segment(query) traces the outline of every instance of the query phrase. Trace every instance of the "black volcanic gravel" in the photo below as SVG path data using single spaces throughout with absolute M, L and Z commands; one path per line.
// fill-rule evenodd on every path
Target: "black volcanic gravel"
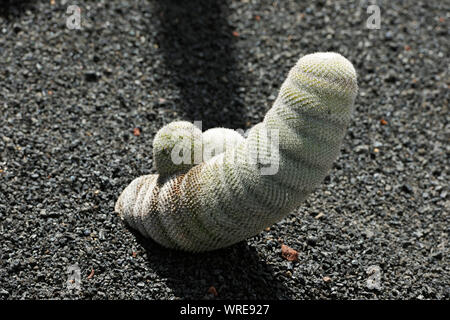
M 213 298 L 206 292 L 213 285 L 222 299 L 450 299 L 449 230 L 449 64 L 449 39 L 450 4 L 448 0 L 406 1 L 381 1 L 381 29 L 366 29 L 368 1 L 206 0 L 176 1 L 172 0 L 22 1 L 1 1 L 0 18 L 0 299 L 162 299 Z M 337 51 L 352 61 L 358 73 L 360 87 L 354 118 L 337 161 L 329 176 L 298 210 L 260 235 L 220 251 L 195 255 L 163 249 L 151 241 L 141 239 L 126 228 L 112 210 L 119 194 L 134 177 L 152 172 L 152 140 L 158 129 L 173 120 L 203 120 L 203 130 L 218 125 L 246 129 L 259 122 L 269 109 L 286 74 L 301 55 L 318 51 Z M 82 10 L 82 30 L 66 29 L 67 5 L 78 4 Z M 79 290 L 67 288 L 68 268 L 78 264 L 82 275 Z M 289 262 L 281 256 L 281 243 L 299 251 L 299 262 Z M 133 128 L 140 128 L 140 136 L 134 135 Z

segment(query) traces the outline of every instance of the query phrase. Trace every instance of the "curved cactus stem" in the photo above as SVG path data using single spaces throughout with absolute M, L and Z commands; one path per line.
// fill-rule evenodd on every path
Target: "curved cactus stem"
M 212 250 L 225 247 L 257 234 L 267 227 L 283 218 L 303 201 L 325 177 L 339 153 L 341 143 L 349 123 L 358 88 L 356 73 L 351 63 L 340 54 L 328 52 L 307 55 L 301 58 L 290 71 L 280 90 L 278 97 L 262 122 L 253 127 L 245 139 L 230 129 L 216 128 L 203 133 L 188 122 L 176 122 L 163 127 L 156 136 L 154 142 L 154 158 L 158 175 L 148 175 L 135 179 L 123 192 L 117 201 L 115 209 L 130 226 L 166 247 L 196 252 Z M 211 158 L 205 157 L 199 164 L 195 164 L 195 154 L 188 154 L 185 158 L 192 163 L 177 163 L 173 161 L 173 152 L 178 146 L 194 149 L 211 150 Z

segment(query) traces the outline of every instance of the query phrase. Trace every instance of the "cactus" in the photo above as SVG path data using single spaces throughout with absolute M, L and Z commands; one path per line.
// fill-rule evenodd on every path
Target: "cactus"
M 162 128 L 157 134 L 154 141 L 154 161 L 158 174 L 142 176 L 136 179 L 122 192 L 114 209 L 125 222 L 145 236 L 151 238 L 165 247 L 195 252 L 212 250 L 228 246 L 255 235 L 280 220 L 301 204 L 308 194 L 323 180 L 339 153 L 340 146 L 350 119 L 358 88 L 355 70 L 350 62 L 338 53 L 325 52 L 303 56 L 290 71 L 280 90 L 278 97 L 262 122 L 253 127 L 246 138 L 229 129 L 219 128 L 211 129 L 203 133 L 189 122 L 174 122 Z M 175 147 L 180 145 L 198 151 L 202 157 L 211 150 L 211 158 L 183 163 L 173 163 L 172 158 Z M 199 157 L 192 154 L 183 155 L 184 160 L 194 160 Z M 271 164 L 275 164 L 272 171 L 264 172 Z

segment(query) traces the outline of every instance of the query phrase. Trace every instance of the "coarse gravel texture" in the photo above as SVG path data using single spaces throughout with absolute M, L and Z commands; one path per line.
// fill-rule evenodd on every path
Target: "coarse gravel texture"
M 450 299 L 449 224 L 449 50 L 450 1 L 446 0 L 408 1 L 379 1 L 381 16 L 380 30 L 366 28 L 368 1 L 208 0 L 177 1 L 173 0 L 23 1 L 6 0 L 0 2 L 0 299 L 399 299 Z M 174 120 L 203 120 L 203 129 L 219 126 L 247 129 L 263 119 L 288 71 L 301 55 L 318 51 L 338 51 L 350 60 L 358 71 L 360 88 L 354 117 L 339 158 L 326 180 L 298 210 L 260 235 L 223 250 L 201 254 L 191 254 L 168 250 L 138 236 L 126 228 L 112 209 L 121 191 L 135 177 L 152 172 L 152 140 L 159 128 Z M 82 30 L 70 30 L 66 26 L 68 4 L 81 6 Z M 67 280 L 76 278 L 67 271 L 76 264 L 81 270 L 79 288 L 68 289 Z M 298 261 L 288 261 L 281 256 L 281 243 L 298 251 Z

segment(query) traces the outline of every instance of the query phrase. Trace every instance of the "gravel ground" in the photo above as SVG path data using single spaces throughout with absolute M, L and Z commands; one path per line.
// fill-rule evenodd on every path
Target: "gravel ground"
M 366 27 L 368 1 L 268 1 L 176 0 L 20 1 L 1 1 L 0 21 L 0 299 L 158 299 L 215 298 L 209 289 L 212 285 L 221 299 L 450 299 L 449 230 L 449 76 L 449 0 L 381 1 L 381 28 L 375 31 Z M 354 63 L 359 75 L 360 92 L 357 98 L 355 115 L 338 159 L 329 176 L 298 210 L 260 235 L 223 250 L 197 255 L 167 250 L 128 231 L 112 210 L 121 190 L 136 176 L 153 172 L 151 140 L 161 126 L 175 120 L 203 120 L 203 130 L 217 125 L 247 129 L 259 122 L 270 107 L 287 72 L 301 55 L 317 51 L 338 51 Z M 71 30 L 66 27 L 66 8 L 70 3 L 81 6 L 82 30 Z M 68 268 L 78 265 L 81 275 L 78 289 L 67 289 Z M 288 261 L 281 256 L 281 243 L 298 251 L 299 261 Z M 140 135 L 134 135 L 134 128 L 140 128 Z

